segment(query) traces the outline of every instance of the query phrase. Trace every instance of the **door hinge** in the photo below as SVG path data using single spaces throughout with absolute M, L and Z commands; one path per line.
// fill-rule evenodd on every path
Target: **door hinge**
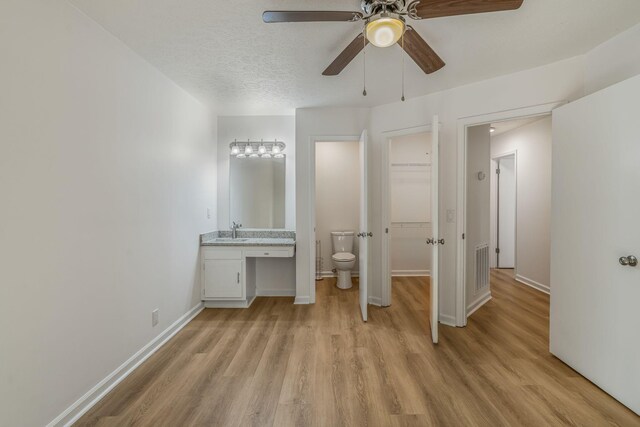
M 498 248 L 496 248 L 495 252 L 497 253 L 495 254 L 500 254 L 500 249 Z
M 501 169 L 496 169 L 496 174 L 500 175 L 499 174 L 501 173 L 500 170 Z
M 385 228 L 385 233 L 388 234 L 389 233 L 389 229 L 387 228 Z
M 462 239 L 464 240 L 466 235 L 465 234 L 464 232 L 462 235 Z

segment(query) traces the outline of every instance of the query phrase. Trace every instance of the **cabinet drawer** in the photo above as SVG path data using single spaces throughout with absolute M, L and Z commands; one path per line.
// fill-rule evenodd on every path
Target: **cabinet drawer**
M 293 249 L 276 249 L 266 248 L 263 250 L 249 250 L 245 251 L 245 256 L 249 258 L 260 257 L 269 257 L 284 258 L 293 256 Z
M 242 251 L 238 249 L 203 249 L 203 260 L 242 260 Z

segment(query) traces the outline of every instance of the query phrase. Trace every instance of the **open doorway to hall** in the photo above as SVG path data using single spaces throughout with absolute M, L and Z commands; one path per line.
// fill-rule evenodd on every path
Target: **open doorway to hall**
M 492 281 L 498 278 L 514 286 L 525 285 L 549 294 L 550 275 L 551 158 L 552 136 L 551 115 L 515 119 L 469 127 L 467 131 L 466 164 L 465 293 L 466 312 L 469 317 L 491 299 Z

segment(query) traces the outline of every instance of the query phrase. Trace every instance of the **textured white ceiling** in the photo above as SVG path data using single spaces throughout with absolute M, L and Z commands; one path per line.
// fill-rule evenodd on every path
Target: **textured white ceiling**
M 326 23 L 264 24 L 261 20 L 262 11 L 268 9 L 359 10 L 359 0 L 232 0 L 69 0 L 185 89 L 224 115 L 292 113 L 294 108 L 320 106 L 371 106 L 399 100 L 401 87 L 401 51 L 398 46 L 382 49 L 371 46 L 367 48 L 367 97 L 362 96 L 363 72 L 362 53 L 338 77 L 323 77 L 321 72 L 361 30 L 360 23 Z M 445 68 L 430 76 L 424 75 L 411 60 L 407 59 L 406 91 L 409 98 L 549 63 L 581 54 L 640 21 L 640 0 L 525 0 L 523 7 L 516 11 L 431 19 L 411 23 L 448 64 Z

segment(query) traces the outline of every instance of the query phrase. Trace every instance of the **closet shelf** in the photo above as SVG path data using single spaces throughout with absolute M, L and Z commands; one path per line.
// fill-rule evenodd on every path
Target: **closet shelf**
M 394 167 L 427 167 L 431 166 L 431 163 L 391 163 L 391 166 Z

